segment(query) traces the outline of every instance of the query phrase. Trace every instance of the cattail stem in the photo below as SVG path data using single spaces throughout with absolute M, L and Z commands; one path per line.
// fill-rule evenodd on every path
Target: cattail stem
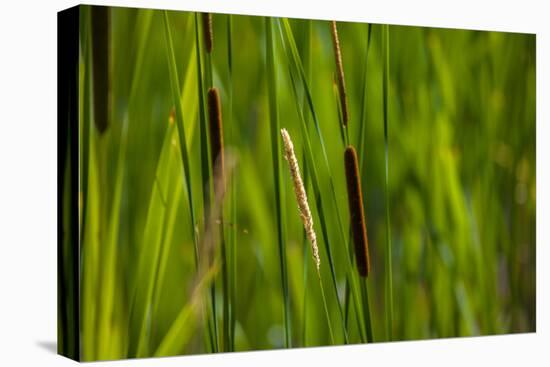
M 357 155 L 355 148 L 351 145 L 346 148 L 344 156 L 345 160 L 345 168 L 347 185 L 350 218 L 353 238 L 355 246 L 356 263 L 360 276 L 367 277 L 370 271 L 370 261 L 368 248 L 368 244 L 361 186 Z
M 210 144 L 214 186 L 214 192 L 216 196 L 223 196 L 226 190 L 224 173 L 225 169 L 224 164 L 224 153 L 223 130 L 222 115 L 220 95 L 218 88 L 213 87 L 208 90 L 207 98 L 209 117 L 209 122 Z M 220 228 L 220 232 L 222 259 L 221 258 L 222 268 L 222 282 L 223 302 L 222 306 L 223 314 L 223 350 L 228 352 L 230 347 L 229 334 L 229 287 L 227 253 L 225 238 L 222 224 Z M 224 210 L 219 210 L 219 220 L 223 223 L 221 219 Z M 221 201 L 219 206 L 224 207 Z
M 336 66 L 337 82 L 339 93 L 340 102 L 342 114 L 342 122 L 345 127 L 347 127 L 349 120 L 349 111 L 347 98 L 346 91 L 344 74 L 340 44 L 337 28 L 336 21 L 331 21 L 331 32 Z
M 370 308 L 370 303 L 368 293 L 367 277 L 360 279 L 362 300 L 365 316 L 365 325 L 367 342 L 369 343 L 374 342 L 374 338 L 372 328 Z
M 210 151 L 208 148 L 206 105 L 204 89 L 206 85 L 210 85 L 205 80 L 208 75 L 207 70 L 203 75 L 203 54 L 202 50 L 204 46 L 201 41 L 199 13 L 195 13 L 195 41 L 196 53 L 197 75 L 197 82 L 199 102 L 201 165 L 201 171 L 203 191 L 203 220 L 206 233 L 208 213 L 210 209 L 210 197 L 213 190 L 212 185 L 211 174 L 210 164 L 211 166 Z M 215 280 L 211 283 L 210 298 L 210 304 L 207 317 L 208 323 L 208 331 L 211 342 L 211 349 L 214 353 L 219 351 L 219 345 L 216 304 L 215 295 Z
M 267 92 L 269 104 L 270 130 L 271 149 L 274 175 L 275 197 L 276 209 L 277 239 L 283 304 L 284 345 L 287 349 L 293 346 L 292 333 L 292 319 L 289 286 L 288 285 L 288 272 L 286 244 L 286 217 L 284 204 L 285 202 L 286 194 L 282 180 L 283 176 L 281 159 L 280 155 L 281 147 L 278 134 L 280 130 L 279 125 L 279 117 L 277 77 L 275 40 L 273 30 L 273 18 L 266 17 L 264 21 L 265 25 L 265 44 L 266 62 Z

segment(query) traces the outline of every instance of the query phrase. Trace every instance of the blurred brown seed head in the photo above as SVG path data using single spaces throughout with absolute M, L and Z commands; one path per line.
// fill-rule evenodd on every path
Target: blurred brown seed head
M 361 276 L 366 277 L 370 271 L 370 262 L 368 246 L 368 242 L 366 228 L 366 222 L 364 214 L 363 202 L 361 184 L 358 163 L 357 154 L 355 148 L 351 145 L 346 148 L 344 157 L 347 186 L 350 217 L 353 238 L 355 246 L 355 254 L 358 270 Z
M 213 33 L 212 14 L 210 13 L 202 13 L 202 20 L 204 38 L 205 42 L 205 46 L 208 53 L 211 53 L 213 46 Z

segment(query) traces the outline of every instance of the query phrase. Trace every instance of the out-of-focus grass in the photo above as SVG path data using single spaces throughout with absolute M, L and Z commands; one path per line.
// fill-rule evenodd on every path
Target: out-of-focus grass
M 336 344 L 366 341 L 365 319 L 368 315 L 375 341 L 535 331 L 535 36 L 509 33 L 389 26 L 388 59 L 383 52 L 383 26 L 338 22 L 350 110 L 349 139 L 359 150 L 372 268 L 368 281 L 369 312 L 362 302 L 359 279 L 348 250 L 349 228 L 338 105 L 333 92 L 334 60 L 328 22 L 235 16 L 213 14 L 214 48 L 208 57 L 196 46 L 195 14 L 121 8 L 111 8 L 111 122 L 103 135 L 94 126 L 89 6 L 81 7 L 80 91 L 81 243 L 81 356 L 88 360 L 216 351 L 214 327 L 219 324 L 219 343 L 227 350 L 251 350 L 331 343 L 315 267 L 303 242 L 303 228 L 293 195 L 276 195 L 291 182 L 287 171 L 275 168 L 283 162 L 276 124 L 289 129 L 303 169 L 320 250 L 322 278 Z M 196 293 L 196 247 L 204 231 L 210 180 L 204 180 L 207 131 L 199 93 L 212 85 L 220 89 L 225 126 L 226 149 L 231 148 L 238 160 L 226 199 L 222 227 L 225 238 L 228 284 L 222 287 L 222 272 L 209 273 L 199 289 L 213 289 L 218 313 L 213 315 L 209 291 Z M 387 97 L 387 141 L 384 132 L 384 102 Z M 388 69 L 386 98 L 383 87 L 384 67 Z M 389 288 L 393 293 L 393 313 L 389 311 Z M 385 285 L 391 263 L 391 288 Z M 386 142 L 389 168 L 386 187 Z M 169 117 L 175 106 L 175 121 Z

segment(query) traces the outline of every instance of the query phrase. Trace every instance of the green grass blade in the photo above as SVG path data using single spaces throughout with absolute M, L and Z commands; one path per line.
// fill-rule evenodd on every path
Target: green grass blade
M 190 169 L 188 153 L 186 142 L 183 118 L 183 112 L 181 104 L 181 98 L 179 94 L 180 89 L 178 80 L 176 63 L 169 20 L 168 13 L 164 11 L 164 15 L 165 33 L 167 45 L 167 52 L 170 80 L 172 93 L 176 110 L 176 119 L 184 176 L 186 187 L 186 191 L 189 204 L 189 212 L 191 219 L 191 230 L 193 234 L 194 244 L 194 254 L 195 266 L 198 266 L 198 250 L 197 225 L 194 206 L 193 202 L 194 198 L 191 183 Z M 204 114 L 203 95 L 199 94 L 200 117 L 201 129 L 204 129 Z M 200 53 L 197 49 L 198 69 L 199 78 L 201 73 L 200 66 Z M 217 350 L 217 337 L 211 349 Z M 195 17 L 195 26 L 197 26 L 196 21 Z
M 114 310 L 115 299 L 116 297 L 115 292 L 117 281 L 115 278 L 117 273 L 116 270 L 118 258 L 118 246 L 120 223 L 120 213 L 125 172 L 129 124 L 127 114 L 123 124 L 117 155 L 113 195 L 108 224 L 107 237 L 105 244 L 101 264 L 103 269 L 101 280 L 103 295 L 99 318 L 98 333 L 98 358 L 103 359 L 114 358 L 111 346 L 113 341 L 111 337 L 111 320 Z
M 118 259 L 118 246 L 120 222 L 120 213 L 126 163 L 129 123 L 129 114 L 132 109 L 137 88 L 137 82 L 143 66 L 144 53 L 147 37 L 142 37 L 138 49 L 136 60 L 136 65 L 133 74 L 128 101 L 128 110 L 123 118 L 121 134 L 117 153 L 114 186 L 109 213 L 109 220 L 107 224 L 107 235 L 101 260 L 102 268 L 101 282 L 104 294 L 99 312 L 98 327 L 98 345 L 97 358 L 102 359 L 113 358 L 119 355 L 114 354 L 113 345 L 116 345 L 110 337 L 111 333 L 111 319 L 114 311 L 115 299 L 115 291 L 117 282 L 115 278 L 116 274 L 116 267 Z M 147 36 L 152 14 L 151 11 L 144 11 L 144 25 L 145 33 Z
M 334 333 L 333 333 L 330 319 L 328 306 L 321 277 L 319 271 L 318 273 L 318 279 L 319 279 L 321 295 L 323 303 L 325 313 L 327 320 L 328 330 L 329 328 L 330 341 L 331 345 L 334 345 Z
M 308 278 L 309 264 L 310 262 L 308 254 L 308 241 L 306 232 L 304 228 L 303 235 L 303 266 L 303 282 L 304 286 L 303 299 L 302 324 L 302 346 L 307 347 L 307 314 Z M 312 20 L 304 20 L 305 24 L 304 41 L 303 55 L 305 72 L 307 80 L 311 80 L 312 71 L 311 62 L 312 59 L 311 54 L 311 38 Z M 307 192 L 309 185 L 309 175 L 305 149 L 303 147 L 303 178 L 304 186 Z M 304 94 L 302 103 L 304 111 L 307 104 L 307 99 Z M 305 113 L 304 117 L 307 126 L 309 114 Z
M 370 42 L 372 31 L 372 24 L 367 24 L 367 33 L 365 49 L 365 60 L 363 64 L 362 78 L 363 82 L 360 119 L 361 122 L 359 134 L 358 150 L 360 155 L 359 160 L 359 165 L 360 173 L 362 176 L 363 192 L 366 192 L 366 178 L 365 169 L 363 165 L 366 154 L 365 149 L 365 140 L 367 120 L 367 72 L 368 58 L 370 46 Z M 367 338 L 368 342 L 373 342 L 374 338 L 372 328 L 370 304 L 368 294 L 368 279 L 361 280 L 362 288 L 363 308 L 365 316 Z M 366 208 L 366 197 L 364 194 L 363 199 L 364 208 Z
M 176 129 L 169 127 L 166 132 L 165 139 L 163 147 L 175 140 L 175 147 L 171 147 L 170 155 L 171 165 L 177 166 L 170 169 L 170 178 L 166 181 L 176 186 L 168 192 L 172 192 L 172 200 L 168 199 L 167 227 L 165 229 L 165 235 L 163 240 L 162 251 L 155 289 L 159 290 L 163 288 L 166 271 L 168 256 L 173 237 L 174 227 L 182 193 L 185 183 L 181 174 L 178 173 L 182 164 L 181 159 L 181 154 L 175 157 L 173 150 L 177 152 L 181 149 L 175 135 L 177 133 Z M 192 61 L 195 57 L 195 50 L 191 48 L 189 56 L 191 60 L 187 64 L 182 83 L 181 101 L 182 107 L 188 117 L 187 121 L 186 142 L 188 147 L 191 147 L 195 127 L 197 119 L 196 116 L 198 105 L 198 99 L 194 85 L 191 81 L 191 77 L 195 75 L 196 71 L 196 64 Z M 189 14 L 186 27 L 186 41 L 193 42 L 192 32 L 193 28 L 192 14 Z M 155 297 L 153 308 L 153 315 L 157 312 L 159 299 Z M 165 173 L 157 172 L 156 177 L 163 177 Z M 166 183 L 162 187 L 169 187 Z
M 237 185 L 236 174 L 234 171 L 230 192 L 230 222 L 232 227 L 229 233 L 229 238 L 230 258 L 229 262 L 230 286 L 230 340 L 230 351 L 235 351 L 235 345 L 236 310 L 235 306 L 237 285 Z M 237 130 L 233 123 L 233 87 L 232 80 L 233 74 L 232 35 L 232 16 L 227 14 L 227 51 L 228 73 L 228 110 L 225 115 L 230 130 L 231 142 L 233 146 L 237 147 Z
M 210 200 L 213 189 L 213 184 L 210 178 L 212 177 L 210 152 L 209 147 L 209 141 L 205 102 L 205 90 L 203 76 L 202 47 L 200 27 L 199 13 L 195 13 L 195 40 L 197 73 L 197 81 L 199 100 L 200 143 L 201 145 L 201 171 L 203 195 L 203 221 L 205 224 L 209 214 Z M 211 285 L 210 294 L 211 320 L 209 317 L 209 330 L 213 335 L 210 337 L 214 340 L 213 351 L 219 352 L 219 338 L 217 318 L 216 292 L 215 285 L 215 280 Z
M 304 286 L 303 301 L 302 324 L 302 346 L 305 347 L 307 346 L 307 316 L 306 309 L 307 311 L 308 279 L 308 275 L 310 259 L 309 260 L 308 251 L 309 243 L 305 229 L 304 228 L 303 235 L 302 243 L 303 249 L 303 255 L 302 253 L 303 261 L 303 282 Z M 303 179 L 304 185 L 306 192 L 308 191 L 309 181 L 308 164 L 307 164 L 305 148 L 303 148 Z
M 167 46 L 167 53 L 170 82 L 176 113 L 175 117 L 180 147 L 186 191 L 189 204 L 189 213 L 191 220 L 191 231 L 193 235 L 195 247 L 195 264 L 197 264 L 198 252 L 198 245 L 196 232 L 195 230 L 196 226 L 195 211 L 193 201 L 193 193 L 192 189 L 188 151 L 186 142 L 182 108 L 181 103 L 179 82 L 173 45 L 168 13 L 164 11 L 164 16 L 165 34 Z
M 80 67 L 81 77 L 79 96 L 82 98 L 80 102 L 81 108 L 81 131 L 82 151 L 81 155 L 82 165 L 81 189 L 83 193 L 81 243 L 81 262 L 82 266 L 81 291 L 81 356 L 82 360 L 94 360 L 97 342 L 95 337 L 98 303 L 98 298 L 96 293 L 99 270 L 99 239 L 92 233 L 98 233 L 100 209 L 99 200 L 97 162 L 94 131 L 91 112 L 91 61 L 90 28 L 88 12 L 83 11 L 81 16 L 83 45 L 82 63 Z
M 391 237 L 390 220 L 389 197 L 389 177 L 388 123 L 388 106 L 389 84 L 389 25 L 382 25 L 382 40 L 384 64 L 383 69 L 383 105 L 384 127 L 385 161 L 385 210 L 386 232 L 386 292 L 386 304 L 387 338 L 391 341 L 393 337 L 392 333 L 393 325 L 393 291 L 392 268 L 392 252 Z
M 177 177 L 172 177 L 173 169 L 171 150 L 174 129 L 171 125 L 166 132 L 160 157 L 157 166 L 155 179 L 147 212 L 147 216 L 141 247 L 140 259 L 138 266 L 136 288 L 133 302 L 131 315 L 138 319 L 138 341 L 136 353 L 137 358 L 149 355 L 149 348 L 151 333 L 151 316 L 153 309 L 155 292 L 157 288 L 159 268 L 162 260 L 162 254 L 166 252 L 163 244 L 165 244 L 164 238 L 168 235 L 167 230 L 168 219 L 166 215 L 170 207 L 171 216 L 170 220 L 174 221 L 173 208 L 178 204 L 173 202 L 168 203 L 166 198 L 172 190 L 172 182 L 181 188 L 181 183 L 177 181 Z
M 286 236 L 286 222 L 284 214 L 285 210 L 284 206 L 285 198 L 284 186 L 282 183 L 281 149 L 279 135 L 280 126 L 279 125 L 277 93 L 277 78 L 275 64 L 275 52 L 273 39 L 272 24 L 272 18 L 265 17 L 267 74 L 269 106 L 270 117 L 272 158 L 273 162 L 275 179 L 275 196 L 277 219 L 277 234 L 280 266 L 281 270 L 281 280 L 283 299 L 285 346 L 288 348 L 292 346 L 291 334 L 290 311 L 290 303 L 288 286 L 286 252 L 285 244 Z
M 168 331 L 164 336 L 154 354 L 155 357 L 172 356 L 180 353 L 190 341 L 195 332 L 196 321 L 203 307 L 202 302 L 203 296 L 218 271 L 217 266 L 210 267 L 198 282 L 194 289 L 189 301 L 180 311 L 178 315 Z
M 360 172 L 362 173 L 363 183 L 366 181 L 365 179 L 363 163 L 366 152 L 364 151 L 367 120 L 367 71 L 368 57 L 370 46 L 370 41 L 372 32 L 371 29 L 372 25 L 368 23 L 367 30 L 366 44 L 365 55 L 365 60 L 363 64 L 363 72 L 362 70 L 363 78 L 362 77 L 363 83 L 361 105 L 360 120 L 361 122 L 359 134 L 358 151 L 360 156 L 359 159 L 359 164 Z
M 374 338 L 372 328 L 372 324 L 370 308 L 370 304 L 368 290 L 368 282 L 367 278 L 362 278 L 364 279 L 360 279 L 361 285 L 362 286 L 361 291 L 362 296 L 363 308 L 365 315 L 365 325 L 367 340 L 368 343 L 374 342 Z

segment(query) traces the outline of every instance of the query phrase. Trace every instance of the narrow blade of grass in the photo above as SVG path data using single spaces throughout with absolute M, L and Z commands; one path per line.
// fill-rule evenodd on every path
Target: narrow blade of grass
M 168 203 L 167 198 L 171 191 L 173 182 L 180 184 L 176 177 L 172 177 L 173 169 L 171 151 L 174 128 L 170 126 L 166 132 L 156 171 L 154 185 L 149 203 L 141 248 L 140 259 L 138 264 L 137 283 L 136 292 L 132 301 L 131 316 L 137 319 L 134 323 L 138 325 L 138 341 L 136 353 L 137 358 L 149 355 L 149 347 L 151 336 L 151 316 L 153 309 L 155 292 L 157 288 L 159 269 L 160 265 L 163 260 L 161 256 L 165 252 L 164 245 L 164 239 L 167 235 L 167 223 L 174 220 L 174 212 L 173 208 L 178 203 Z M 169 207 L 170 218 L 166 218 Z
M 230 288 L 230 351 L 235 351 L 236 308 L 235 304 L 236 300 L 237 280 L 237 188 L 236 172 L 233 173 L 230 195 L 230 221 L 232 228 L 229 234 L 230 262 L 229 260 Z M 233 87 L 232 80 L 233 74 L 232 35 L 232 16 L 227 14 L 227 50 L 228 72 L 228 105 L 229 109 L 225 115 L 230 130 L 231 144 L 236 147 L 237 145 L 237 130 L 233 123 Z
M 387 338 L 391 341 L 393 337 L 392 335 L 393 323 L 393 296 L 392 263 L 392 252 L 391 237 L 390 220 L 389 197 L 389 177 L 388 123 L 388 106 L 389 84 L 389 25 L 382 25 L 382 40 L 384 64 L 383 67 L 383 108 L 384 130 L 385 158 L 385 210 L 386 232 L 386 283 L 385 281 L 386 306 Z
M 182 160 L 183 170 L 187 196 L 189 204 L 189 213 L 191 220 L 191 230 L 194 241 L 194 254 L 195 266 L 198 267 L 198 251 L 197 224 L 195 214 L 193 193 L 192 189 L 190 171 L 189 159 L 185 135 L 183 116 L 178 75 L 169 19 L 167 11 L 164 11 L 165 38 L 167 45 L 167 54 L 171 89 L 176 111 L 175 117 L 178 131 L 178 135 Z M 200 93 L 200 105 L 201 127 L 204 128 L 204 112 L 203 97 Z M 199 60 L 198 71 L 200 77 L 200 54 L 197 50 L 197 59 Z M 217 350 L 214 345 L 211 345 L 212 350 Z
M 189 203 L 189 213 L 191 220 L 191 227 L 190 229 L 193 234 L 195 249 L 195 263 L 197 264 L 198 251 L 197 247 L 198 245 L 196 231 L 196 225 L 195 212 L 193 200 L 193 194 L 191 182 L 189 159 L 185 135 L 182 106 L 181 105 L 180 90 L 175 57 L 169 20 L 168 13 L 164 11 L 164 16 L 165 34 L 167 46 L 167 54 L 170 80 L 170 84 L 176 112 L 175 117 L 180 147 L 186 191 Z
M 190 296 L 190 300 L 180 311 L 171 327 L 162 339 L 157 349 L 154 354 L 155 357 L 171 356 L 180 353 L 189 342 L 194 333 L 196 320 L 199 318 L 201 310 L 204 308 L 202 304 L 203 294 L 211 283 L 218 271 L 218 265 L 214 263 L 198 282 Z
M 107 237 L 105 243 L 105 247 L 101 261 L 103 271 L 101 277 L 101 283 L 103 287 L 104 294 L 99 312 L 98 321 L 98 333 L 97 358 L 101 359 L 112 358 L 116 357 L 112 353 L 112 349 L 113 341 L 109 336 L 111 332 L 111 319 L 114 311 L 116 280 L 115 278 L 118 253 L 118 245 L 120 222 L 120 213 L 124 180 L 128 139 L 129 121 L 129 113 L 132 109 L 137 88 L 137 82 L 143 66 L 143 62 L 147 37 L 141 37 L 141 42 L 138 46 L 138 50 L 136 59 L 136 63 L 133 74 L 128 101 L 128 109 L 123 119 L 120 139 L 117 154 L 113 193 L 112 197 L 108 224 L 107 225 Z M 144 11 L 144 23 L 145 35 L 147 35 L 151 20 L 152 11 Z
M 360 118 L 361 124 L 359 134 L 359 167 L 363 185 L 362 191 L 367 192 L 365 185 L 366 185 L 366 177 L 365 170 L 363 166 L 364 158 L 366 156 L 365 145 L 365 140 L 367 120 L 367 72 L 368 58 L 370 46 L 370 42 L 372 31 L 371 24 L 367 24 L 367 31 L 365 51 L 365 58 L 362 72 L 363 78 L 362 98 Z M 363 305 L 365 316 L 367 338 L 369 342 L 374 342 L 374 337 L 372 328 L 370 304 L 368 296 L 368 280 L 364 279 L 362 282 Z M 363 207 L 366 208 L 366 195 L 363 196 Z
M 288 348 L 292 346 L 291 335 L 290 310 L 290 304 L 288 287 L 286 253 L 285 244 L 286 234 L 285 211 L 284 206 L 285 198 L 284 187 L 282 183 L 281 150 L 279 135 L 279 123 L 277 93 L 277 78 L 275 64 L 274 46 L 272 28 L 272 19 L 268 17 L 265 18 L 266 41 L 266 50 L 268 91 L 271 133 L 272 157 L 274 169 L 275 187 L 275 196 L 277 220 L 279 258 L 281 270 L 281 282 L 282 286 L 284 319 L 285 347 Z
M 307 255 L 308 249 L 308 243 L 306 231 L 304 229 L 303 234 L 303 282 L 304 286 L 303 299 L 302 324 L 302 345 L 303 347 L 307 346 L 307 307 L 308 271 L 310 262 Z M 311 75 L 312 71 L 311 64 L 311 36 L 312 20 L 304 20 L 305 24 L 303 53 L 304 65 L 307 81 L 311 80 Z M 303 174 L 304 186 L 307 192 L 309 185 L 309 176 L 305 148 L 303 148 Z M 302 103 L 304 111 L 307 104 L 307 99 L 304 94 Z M 307 125 L 308 123 L 309 114 L 305 113 L 304 118 Z
M 197 74 L 197 81 L 199 100 L 200 143 L 201 147 L 201 171 L 203 194 L 203 222 L 206 223 L 206 219 L 209 215 L 210 199 L 213 189 L 211 180 L 212 174 L 210 165 L 211 159 L 210 154 L 206 113 L 205 100 L 205 90 L 203 77 L 202 46 L 200 28 L 199 13 L 195 13 L 195 39 Z M 213 352 L 219 352 L 219 338 L 217 318 L 215 279 L 211 284 L 210 295 L 211 316 L 209 318 L 209 330 L 212 334 L 213 344 Z

